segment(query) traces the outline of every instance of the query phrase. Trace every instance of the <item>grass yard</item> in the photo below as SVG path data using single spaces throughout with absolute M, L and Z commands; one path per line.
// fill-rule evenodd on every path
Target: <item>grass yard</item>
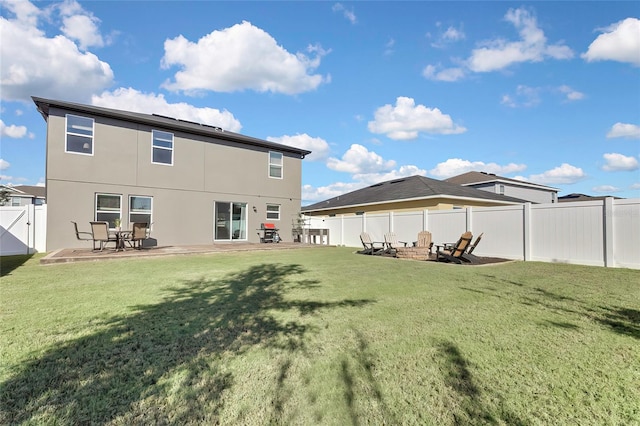
M 471 267 L 356 255 L 348 248 L 307 248 L 296 250 L 246 252 L 40 266 L 37 258 L 3 257 L 0 290 L 0 424 L 320 424 L 327 425 L 392 424 L 447 425 L 473 424 L 626 425 L 640 424 L 640 271 L 532 262 Z

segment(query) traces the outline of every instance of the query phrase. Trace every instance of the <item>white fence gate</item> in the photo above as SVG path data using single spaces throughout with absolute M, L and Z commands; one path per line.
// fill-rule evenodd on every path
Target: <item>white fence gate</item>
M 431 232 L 436 243 L 455 242 L 463 232 L 470 231 L 476 236 L 484 232 L 483 238 L 474 253 L 483 256 L 513 259 L 640 269 L 640 199 L 619 199 L 607 198 L 601 201 L 548 204 L 526 204 L 514 206 L 473 208 L 458 210 L 397 212 L 329 217 L 309 217 L 312 228 L 330 228 L 332 244 L 354 247 L 362 247 L 359 236 L 362 231 L 368 232 L 374 241 L 383 241 L 384 233 L 395 232 L 401 241 L 416 241 L 418 231 L 427 230 Z
M 0 256 L 23 254 L 29 254 L 46 251 L 46 217 L 47 205 L 42 205 L 38 206 L 34 205 L 28 205 L 26 206 L 11 207 L 5 206 L 0 207 Z

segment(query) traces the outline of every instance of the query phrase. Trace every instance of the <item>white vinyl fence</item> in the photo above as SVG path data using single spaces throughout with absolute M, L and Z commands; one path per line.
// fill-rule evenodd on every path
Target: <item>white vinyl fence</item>
M 29 254 L 46 251 L 46 219 L 47 205 L 28 205 L 14 207 L 0 206 L 0 256 L 23 254 Z
M 353 247 L 362 247 L 359 236 L 362 231 L 368 232 L 374 241 L 384 241 L 384 233 L 395 232 L 399 241 L 416 241 L 418 231 L 427 230 L 432 232 L 434 243 L 455 242 L 463 232 L 470 231 L 476 236 L 485 233 L 474 253 L 482 256 L 512 259 L 640 269 L 640 199 L 619 199 L 607 198 L 601 201 L 548 204 L 528 204 L 500 207 L 470 208 L 459 210 L 398 212 L 328 217 L 308 217 L 311 228 L 329 228 L 332 244 Z

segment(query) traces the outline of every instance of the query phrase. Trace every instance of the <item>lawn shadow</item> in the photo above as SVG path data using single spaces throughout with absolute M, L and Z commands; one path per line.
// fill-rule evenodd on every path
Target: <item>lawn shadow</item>
M 382 420 L 381 424 L 399 424 L 392 411 L 386 403 L 381 387 L 374 374 L 375 364 L 375 359 L 364 336 L 360 332 L 355 331 L 358 346 L 353 353 L 353 360 L 346 358 L 341 361 L 341 377 L 344 384 L 344 399 L 353 425 L 360 424 L 360 417 L 358 406 L 359 401 L 364 400 L 373 400 L 378 408 L 379 414 Z M 370 420 L 366 418 L 362 421 L 368 424 Z
M 296 277 L 306 272 L 301 265 L 263 264 L 251 267 L 218 280 L 196 279 L 171 289 L 169 294 L 161 303 L 134 307 L 132 314 L 109 318 L 96 326 L 100 329 L 92 334 L 58 344 L 15 368 L 13 375 L 0 387 L 0 424 L 35 423 L 63 424 L 128 423 L 154 423 L 171 424 L 198 423 L 217 424 L 223 403 L 222 394 L 234 386 L 234 376 L 226 370 L 225 357 L 241 354 L 258 346 L 293 351 L 303 349 L 306 335 L 314 330 L 302 321 L 281 321 L 274 314 L 284 311 L 295 311 L 309 315 L 319 310 L 368 304 L 371 300 L 343 300 L 336 302 L 300 301 L 287 299 L 287 291 L 296 287 Z M 313 285 L 310 280 L 302 280 L 303 287 Z M 281 374 L 283 381 L 288 368 L 285 364 Z
M 506 424 L 524 425 L 528 424 L 513 413 L 508 411 L 500 404 L 499 408 L 492 410 L 486 406 L 485 398 L 473 375 L 468 361 L 454 343 L 447 341 L 440 341 L 436 346 L 441 359 L 445 362 L 444 372 L 446 385 L 454 391 L 454 397 L 458 402 L 451 410 L 454 425 L 470 425 L 485 424 L 489 425 Z M 490 400 L 500 400 L 499 395 L 493 395 Z
M 22 255 L 0 256 L 0 278 L 10 274 L 12 271 L 21 266 L 34 256 L 32 254 L 24 254 Z
M 602 315 L 598 319 L 599 322 L 610 327 L 610 328 L 617 333 L 630 336 L 640 340 L 640 310 L 620 307 L 610 308 L 600 306 Z

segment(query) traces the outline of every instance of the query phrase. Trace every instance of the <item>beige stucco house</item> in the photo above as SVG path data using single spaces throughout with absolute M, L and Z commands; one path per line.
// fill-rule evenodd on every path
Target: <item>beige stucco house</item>
M 230 132 L 217 127 L 151 114 L 144 114 L 34 97 L 35 104 L 47 123 L 46 175 L 47 223 L 47 251 L 72 247 L 85 247 L 86 243 L 77 240 L 70 221 L 76 221 L 81 229 L 89 231 L 89 222 L 95 220 L 106 221 L 114 228 L 116 219 L 121 219 L 123 228 L 128 229 L 134 221 L 151 223 L 151 235 L 159 245 L 179 245 L 245 242 L 258 242 L 260 223 L 270 222 L 276 224 L 284 241 L 291 240 L 290 229 L 292 221 L 299 213 L 301 200 L 301 163 L 308 151 Z
M 355 215 L 366 213 L 384 213 L 392 211 L 439 210 L 447 210 L 459 208 L 509 205 L 522 204 L 524 200 L 447 182 L 416 175 L 382 182 L 323 201 L 303 207 L 302 211 L 305 215 L 314 216 Z

